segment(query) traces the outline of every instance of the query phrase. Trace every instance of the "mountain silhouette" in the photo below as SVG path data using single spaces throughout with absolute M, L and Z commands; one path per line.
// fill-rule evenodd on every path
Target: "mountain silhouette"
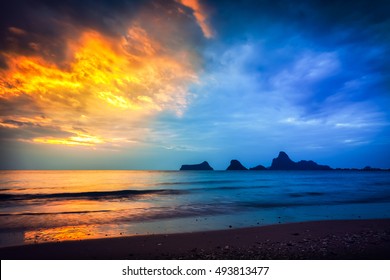
M 181 166 L 180 170 L 214 170 L 209 164 L 207 161 L 205 161 L 199 164 L 185 165 L 183 165 Z
M 226 170 L 249 170 L 241 164 L 238 160 L 231 160 L 230 164 Z
M 298 162 L 293 162 L 285 152 L 281 151 L 278 156 L 278 157 L 273 159 L 272 162 L 271 167 L 268 168 L 271 170 L 329 170 L 333 169 L 326 165 L 320 165 L 310 160 L 311 161 L 302 160 Z
M 267 170 L 267 168 L 262 165 L 258 165 L 258 166 L 250 168 L 250 170 L 258 171 L 259 170 Z

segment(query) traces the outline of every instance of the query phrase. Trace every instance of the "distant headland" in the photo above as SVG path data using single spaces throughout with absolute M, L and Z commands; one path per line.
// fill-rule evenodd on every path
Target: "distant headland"
M 199 164 L 182 165 L 180 169 L 181 170 L 201 170 L 210 171 L 214 170 L 209 164 L 207 161 L 205 161 Z
M 271 170 L 329 170 L 333 169 L 326 165 L 320 165 L 315 162 L 311 160 L 308 161 L 304 160 L 297 162 L 292 161 L 289 157 L 285 152 L 281 151 L 278 156 L 279 157 L 272 159 L 272 165 L 268 168 Z
M 351 168 L 337 168 L 335 169 L 327 165 L 321 165 L 311 160 L 301 160 L 297 162 L 291 160 L 289 156 L 284 151 L 280 151 L 278 157 L 274 158 L 270 167 L 266 167 L 262 165 L 258 165 L 249 169 L 242 165 L 241 162 L 235 159 L 231 160 L 230 165 L 225 169 L 228 171 L 235 170 L 239 171 L 240 170 L 263 171 L 268 170 L 325 170 L 342 170 L 375 171 L 390 171 L 390 170 L 386 169 L 374 168 L 367 166 L 361 169 Z M 180 170 L 199 170 L 210 171 L 214 170 L 207 161 L 205 161 L 199 164 L 189 164 L 181 166 Z

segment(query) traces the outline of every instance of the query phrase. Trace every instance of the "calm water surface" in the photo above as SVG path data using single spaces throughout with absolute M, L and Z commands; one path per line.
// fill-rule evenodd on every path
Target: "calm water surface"
M 312 220 L 343 219 L 390 218 L 390 172 L 318 171 L 216 171 L 212 172 L 172 171 L 0 171 L 0 247 L 30 243 L 160 233 L 184 232 L 242 227 Z

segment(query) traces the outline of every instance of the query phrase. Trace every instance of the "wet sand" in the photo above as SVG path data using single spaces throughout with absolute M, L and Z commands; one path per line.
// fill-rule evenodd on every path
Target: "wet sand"
M 0 259 L 76 259 L 207 259 L 352 259 L 390 259 L 390 219 L 382 219 L 380 220 L 339 220 L 283 224 L 237 229 L 231 229 L 215 231 L 161 235 L 153 235 L 125 237 L 37 244 L 0 248 Z

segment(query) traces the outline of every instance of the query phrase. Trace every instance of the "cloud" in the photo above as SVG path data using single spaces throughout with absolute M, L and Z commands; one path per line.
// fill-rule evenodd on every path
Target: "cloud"
M 281 84 L 290 84 L 294 85 L 298 82 L 307 83 L 315 82 L 319 80 L 323 79 L 331 75 L 335 75 L 340 66 L 337 57 L 336 53 L 320 53 L 318 54 L 307 52 L 301 55 L 294 64 L 292 68 L 284 71 L 276 78 L 275 83 L 280 84 L 276 86 L 281 86 Z
M 207 18 L 207 16 L 203 6 L 202 6 L 198 0 L 179 0 L 180 3 L 185 6 L 191 9 L 193 12 L 195 18 L 203 33 L 206 38 L 210 38 L 214 37 L 214 35 L 212 29 L 208 23 Z
M 54 150 L 78 146 L 108 151 L 128 151 L 151 166 L 162 156 L 172 162 L 200 160 L 211 158 L 224 165 L 233 156 L 242 157 L 255 165 L 257 158 L 271 158 L 280 150 L 286 149 L 309 159 L 314 149 L 325 157 L 331 154 L 356 153 L 362 155 L 371 151 L 381 155 L 389 146 L 389 43 L 387 34 L 390 26 L 388 2 L 357 0 L 352 6 L 346 1 L 301 0 L 259 1 L 158 0 L 100 1 L 28 1 L 17 0 L 5 3 L 0 12 L 0 141 L 10 143 L 16 139 L 26 147 Z M 123 149 L 136 144 L 138 149 Z M 339 156 L 344 161 L 349 156 Z
M 12 33 L 16 35 L 21 36 L 26 35 L 26 31 L 22 29 L 15 27 L 9 27 L 8 29 L 10 33 Z
M 49 130 L 40 130 L 40 135 L 34 133 L 32 138 L 27 140 L 37 143 L 92 146 L 108 143 L 113 145 L 129 143 L 129 132 L 142 138 L 143 133 L 136 129 L 137 123 L 145 123 L 158 113 L 164 111 L 170 111 L 180 116 L 187 105 L 188 85 L 197 81 L 196 66 L 192 63 L 196 56 L 185 48 L 172 51 L 152 37 L 137 23 L 128 28 L 126 34 L 118 38 L 106 36 L 96 31 L 86 30 L 76 39 L 72 37 L 66 41 L 67 51 L 67 58 L 60 66 L 38 55 L 24 55 L 12 52 L 4 53 L 8 68 L 0 70 L 2 75 L 0 91 L 1 105 L 7 108 L 2 114 L 0 121 L 2 128 L 27 131 L 26 127 L 53 127 L 69 134 L 67 138 L 54 136 Z M 24 107 L 17 106 L 23 101 Z M 17 139 L 26 141 L 24 136 Z
M 189 142 L 194 147 L 199 147 L 193 154 L 205 153 L 219 163 L 230 159 L 236 155 L 254 165 L 259 163 L 255 158 L 270 158 L 280 150 L 286 149 L 310 157 L 311 150 L 316 149 L 319 155 L 325 156 L 330 152 L 356 147 L 366 147 L 377 143 L 376 136 L 389 126 L 388 113 L 382 110 L 373 96 L 356 101 L 353 94 L 346 94 L 344 85 L 351 77 L 349 70 L 351 66 L 347 64 L 344 55 L 336 48 L 332 51 L 318 51 L 310 50 L 301 43 L 295 48 L 287 49 L 290 59 L 278 61 L 273 59 L 279 53 L 286 52 L 286 48 L 270 48 L 260 39 L 205 49 L 206 60 L 212 62 L 206 66 L 207 72 L 200 76 L 198 84 L 191 87 L 198 97 L 192 101 L 183 117 L 176 121 L 164 119 L 165 127 L 160 124 L 155 128 L 163 129 L 169 135 L 176 135 L 167 141 L 173 146 L 182 146 Z M 363 79 L 358 89 L 366 92 L 369 88 L 368 80 Z M 277 63 L 269 63 L 270 59 Z

